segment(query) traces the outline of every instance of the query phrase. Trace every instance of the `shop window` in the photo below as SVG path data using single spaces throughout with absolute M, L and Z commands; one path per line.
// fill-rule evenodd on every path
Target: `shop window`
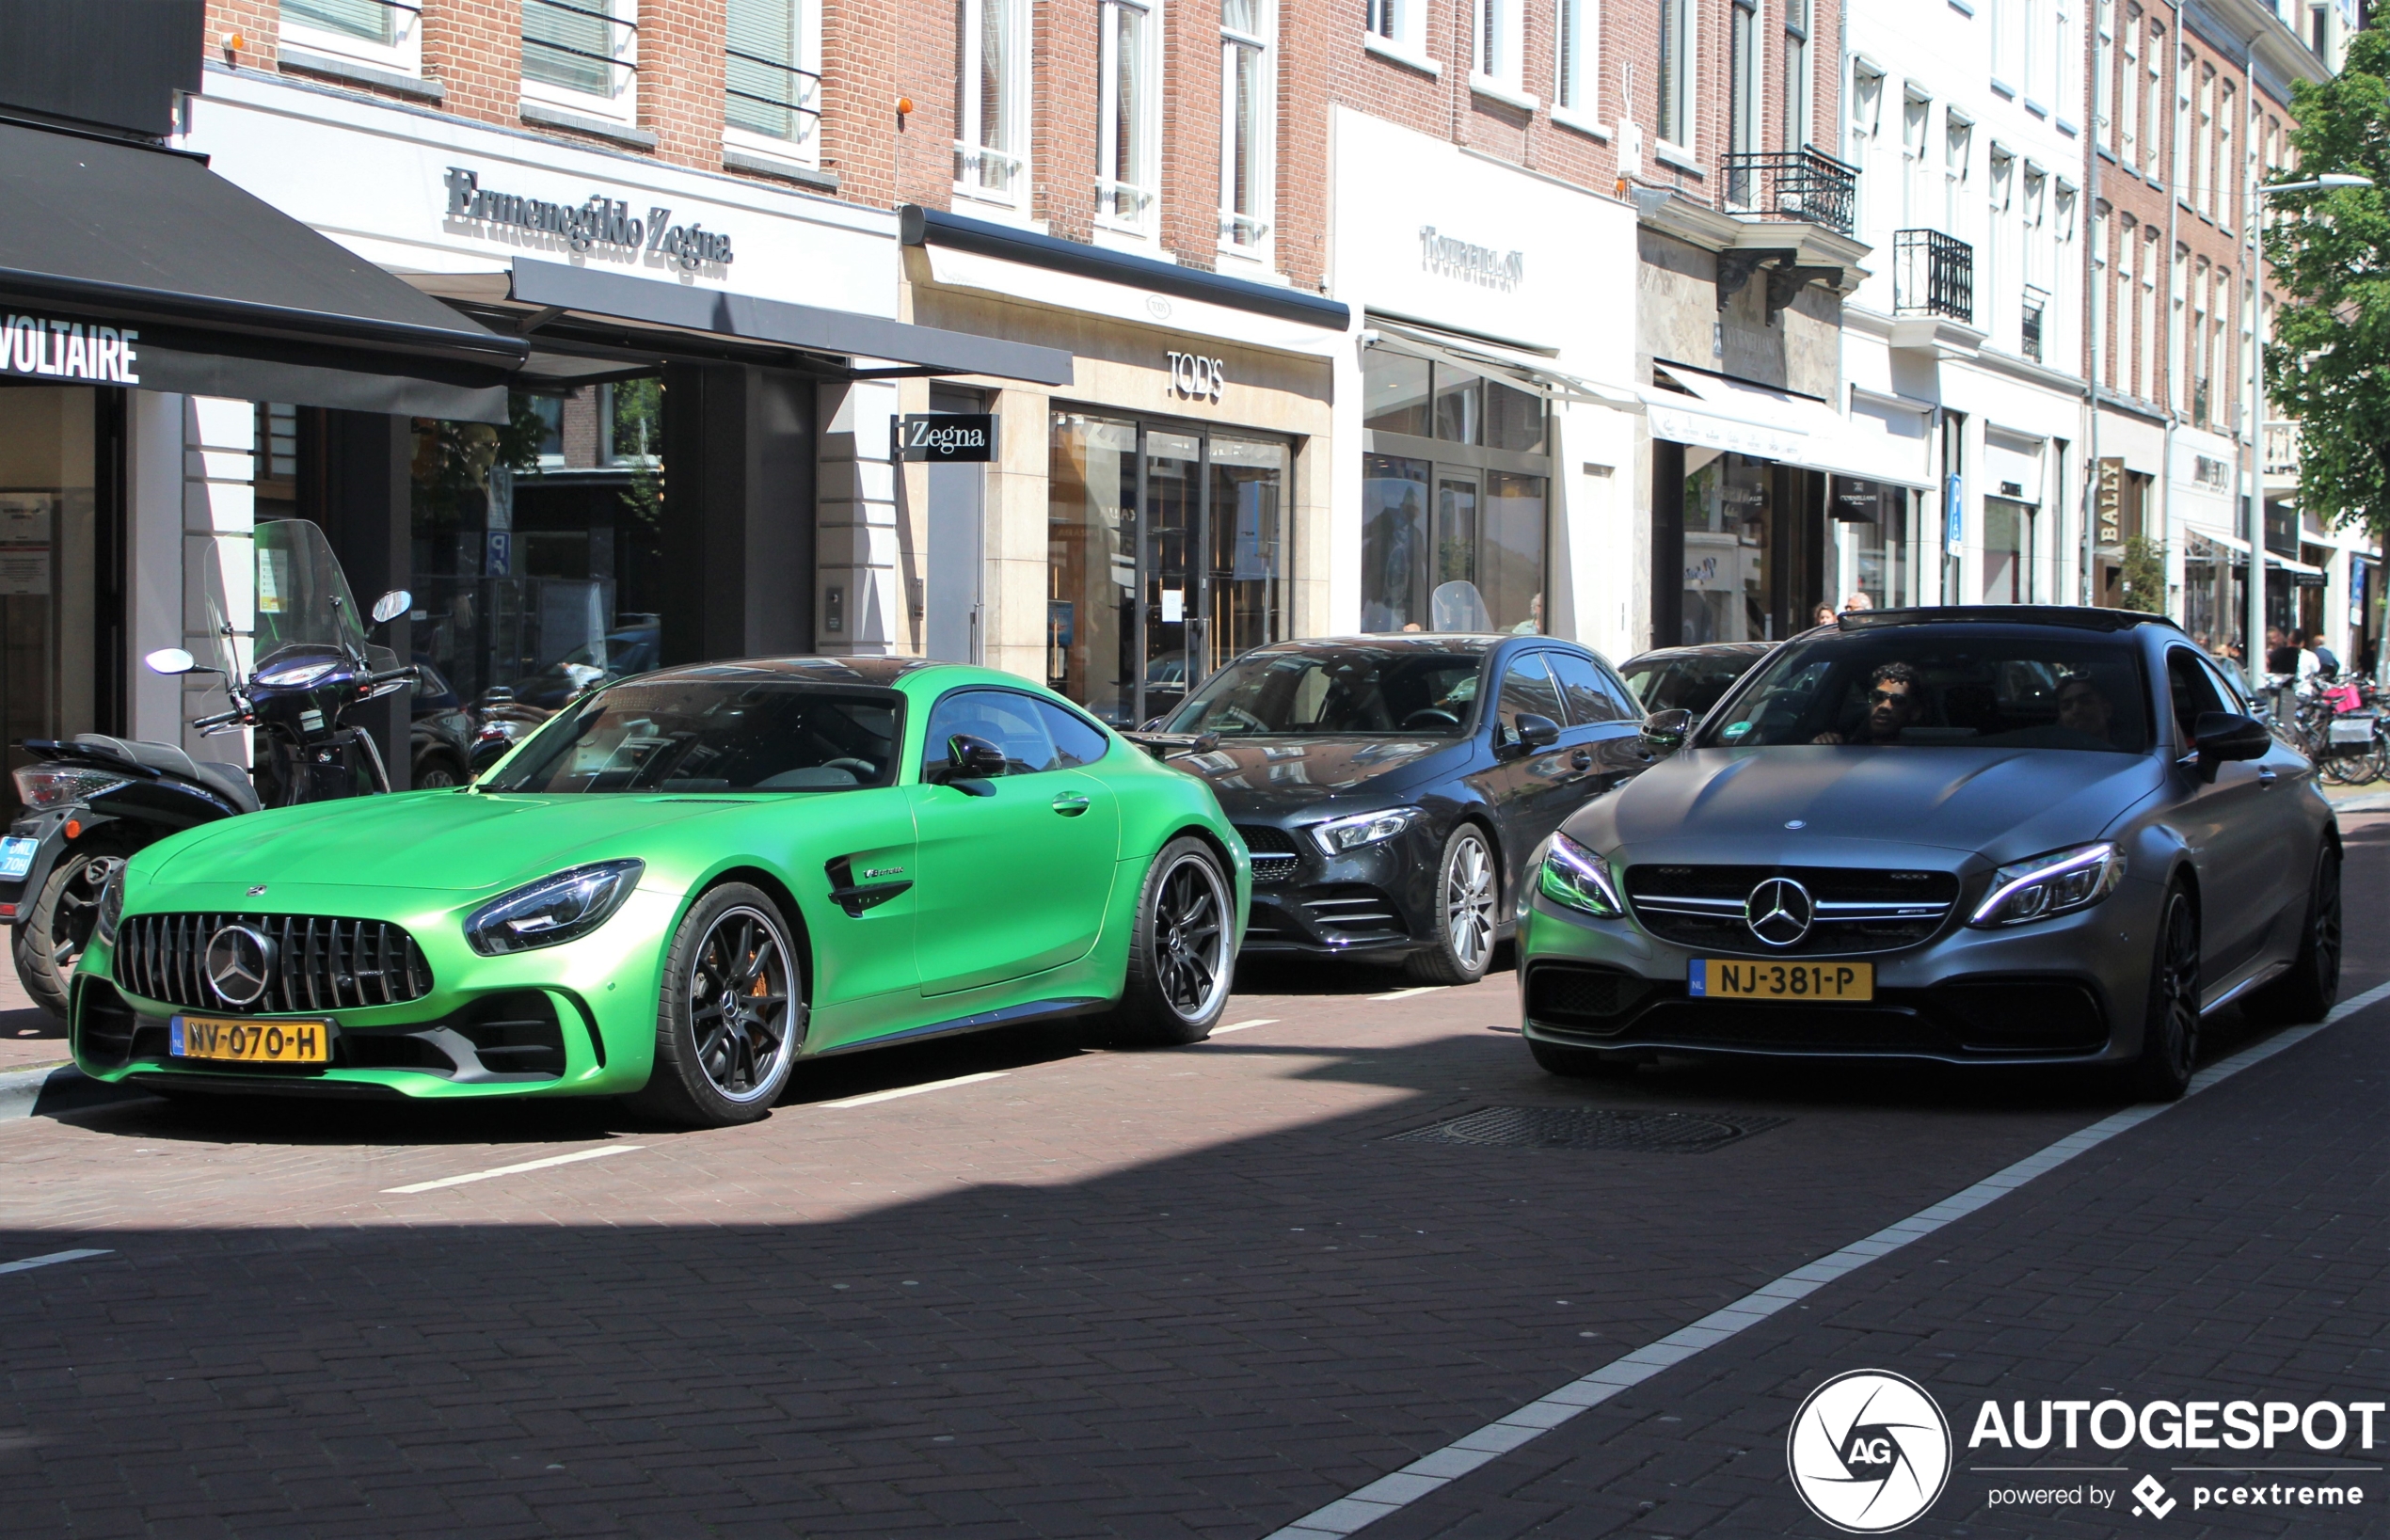
M 1023 156 L 1028 92 L 1027 0 L 957 0 L 956 128 L 954 179 L 958 194 L 1017 206 L 1027 183 Z
M 599 463 L 611 466 L 643 466 L 656 464 L 661 452 L 661 382 L 653 377 L 600 386 L 597 414 L 599 440 L 598 456 Z
M 1555 68 L 1552 110 L 1555 119 L 1591 128 L 1598 117 L 1597 87 L 1599 59 L 1597 8 L 1598 0 L 1555 0 L 1554 24 Z
M 2034 532 L 2036 511 L 2032 505 L 2007 499 L 1987 497 L 1984 500 L 1984 571 L 1983 600 L 1987 603 L 2032 603 L 2037 600 L 2034 568 Z
M 820 113 L 819 8 L 801 0 L 728 0 L 726 10 L 725 97 L 725 143 L 811 163 L 818 158 Z
M 1270 0 L 1222 0 L 1222 148 L 1219 242 L 1222 251 L 1265 260 L 1269 246 L 1274 183 L 1275 81 L 1271 40 L 1275 17 Z
M 22 387 L 0 390 L 0 718 L 11 769 L 31 762 L 19 746 L 26 739 L 62 738 L 96 729 L 98 601 L 95 557 L 98 533 L 99 392 L 90 388 Z M 19 805 L 11 786 L 0 785 L 11 811 Z
M 1061 411 L 1054 414 L 1049 445 L 1048 685 L 1115 725 L 1131 725 L 1165 714 L 1230 657 L 1289 635 L 1291 451 L 1283 441 Z
M 1684 450 L 1682 643 L 1689 643 L 1777 639 L 1776 596 L 1781 543 L 1770 462 L 1690 446 Z
M 629 121 L 635 116 L 638 35 L 634 0 L 524 0 L 522 14 L 522 73 L 524 96 Z
M 1158 178 L 1156 146 L 1159 131 L 1160 20 L 1155 9 L 1138 0 L 1103 0 L 1099 8 L 1099 153 L 1097 209 L 1100 225 L 1142 237 L 1151 235 Z
M 1915 495 L 1907 488 L 1878 482 L 1835 476 L 1830 484 L 1830 510 L 1837 568 L 1824 586 L 1824 598 L 1838 605 L 1851 594 L 1863 595 L 1873 608 L 1904 608 L 1918 603 L 1920 595 L 1919 564 L 1922 555 L 1916 524 Z

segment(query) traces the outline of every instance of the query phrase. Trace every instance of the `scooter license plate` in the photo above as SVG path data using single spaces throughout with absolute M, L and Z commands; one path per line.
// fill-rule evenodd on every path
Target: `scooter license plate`
M 0 881 L 21 881 L 28 875 L 40 843 L 37 839 L 26 837 L 0 837 Z

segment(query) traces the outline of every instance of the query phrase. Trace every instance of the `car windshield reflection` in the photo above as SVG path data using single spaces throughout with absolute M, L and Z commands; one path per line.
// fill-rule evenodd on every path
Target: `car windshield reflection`
M 550 720 L 483 790 L 523 793 L 827 791 L 892 785 L 898 756 L 898 696 L 892 691 L 780 682 L 676 679 L 617 686 Z
M 1355 647 L 1249 654 L 1216 675 L 1168 722 L 1167 731 L 1235 737 L 1401 734 L 1411 737 L 1452 737 L 1463 732 L 1477 692 L 1481 655 L 1400 647 Z

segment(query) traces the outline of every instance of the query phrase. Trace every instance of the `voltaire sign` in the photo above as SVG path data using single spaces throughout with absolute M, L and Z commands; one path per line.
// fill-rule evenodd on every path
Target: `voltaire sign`
M 0 373 L 42 377 L 138 386 L 142 381 L 135 370 L 137 331 L 24 314 L 9 314 L 0 328 Z
M 1431 225 L 1419 227 L 1423 270 L 1506 292 L 1515 290 L 1523 280 L 1523 250 L 1498 251 L 1441 233 L 1437 228 Z
M 632 258 L 648 254 L 692 272 L 708 264 L 726 266 L 734 260 L 731 235 L 704 230 L 700 224 L 672 225 L 670 206 L 650 206 L 644 219 L 632 215 L 627 202 L 593 193 L 580 205 L 551 202 L 481 187 L 477 171 L 451 166 L 443 178 L 448 193 L 446 215 L 449 220 L 512 228 L 551 237 L 578 254 L 599 248 Z

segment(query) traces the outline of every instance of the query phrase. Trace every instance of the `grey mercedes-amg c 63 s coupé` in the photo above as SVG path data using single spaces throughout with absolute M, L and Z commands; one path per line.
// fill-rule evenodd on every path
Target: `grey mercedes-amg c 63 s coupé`
M 2254 720 L 2239 684 L 2163 617 L 2086 609 L 1985 607 L 1850 613 L 1777 649 L 1695 724 L 1686 712 L 1654 714 L 1646 734 L 1671 757 L 1576 812 L 1536 855 L 1521 901 L 1518 940 L 1526 1041 L 1546 1070 L 1578 1075 L 1633 1065 L 1659 1052 L 2110 1066 L 2141 1097 L 2179 1097 L 2197 1060 L 2201 1017 L 2231 1002 L 2271 1021 L 2320 1020 L 2337 993 L 2341 923 L 2339 832 L 2307 763 Z

